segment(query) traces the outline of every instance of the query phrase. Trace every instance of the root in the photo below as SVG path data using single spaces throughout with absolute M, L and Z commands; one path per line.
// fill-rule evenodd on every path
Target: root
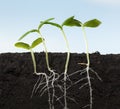
M 60 85 L 57 84 L 56 86 L 55 83 L 59 78 L 59 75 L 56 73 L 55 72 L 51 73 L 50 75 L 48 75 L 45 73 L 37 73 L 35 74 L 39 76 L 39 77 L 33 88 L 31 96 L 32 99 L 33 96 L 35 92 L 36 94 L 39 89 L 39 92 L 40 96 L 43 96 L 46 91 L 48 93 L 48 97 L 49 109 L 54 109 L 54 102 L 55 100 L 54 99 L 56 98 L 55 91 L 55 87 L 59 87 L 60 89 Z M 61 104 L 62 104 L 60 100 L 59 102 Z
M 86 76 L 78 80 L 73 82 L 72 80 L 71 84 L 67 87 L 67 91 L 68 90 L 74 86 L 75 85 L 80 83 L 85 80 L 87 80 L 83 85 L 79 87 L 80 90 L 85 87 L 88 86 L 89 88 L 89 96 L 90 94 L 89 104 L 83 107 L 84 108 L 88 107 L 89 105 L 90 109 L 92 109 L 93 105 L 93 91 L 92 86 L 91 79 L 95 79 L 91 77 L 90 78 L 90 73 L 94 73 L 95 75 L 98 79 L 98 80 L 102 81 L 102 80 L 98 74 L 97 72 L 96 72 L 91 68 L 87 66 L 85 69 L 76 71 L 76 72 L 70 74 L 66 77 L 70 77 L 69 78 L 77 75 L 78 73 L 81 77 L 81 75 L 86 74 Z M 62 97 L 58 98 L 61 99 L 61 98 Z

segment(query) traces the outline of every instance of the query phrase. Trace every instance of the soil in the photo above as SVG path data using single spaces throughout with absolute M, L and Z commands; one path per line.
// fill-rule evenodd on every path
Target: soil
M 32 98 L 30 97 L 35 83 L 36 83 L 39 77 L 33 74 L 33 67 L 30 53 L 4 53 L 0 54 L 0 109 L 49 109 L 47 92 L 42 96 L 40 96 L 39 91 L 39 90 L 35 93 L 34 94 Z M 93 93 L 93 109 L 120 109 L 120 54 L 110 54 L 102 55 L 98 52 L 90 54 L 90 56 L 91 63 L 90 68 L 91 68 L 98 73 L 98 75 L 102 78 L 102 82 L 96 77 L 94 73 L 90 73 L 92 83 Z M 81 82 L 77 84 L 72 86 L 68 91 L 67 89 L 67 96 L 68 96 L 75 99 L 77 103 L 74 102 L 68 99 L 67 101 L 68 103 L 68 108 L 71 109 L 82 109 L 85 105 L 89 104 L 89 88 L 88 86 L 84 87 L 81 89 L 79 89 L 81 85 L 82 85 L 87 81 L 81 81 Z M 60 73 L 64 72 L 64 68 L 66 57 L 66 53 L 49 53 L 49 60 L 51 68 L 55 70 L 56 72 L 60 74 Z M 80 54 L 75 53 L 71 53 L 71 56 L 68 71 L 68 75 L 80 70 L 84 69 L 84 65 L 77 64 L 80 63 L 84 63 L 86 62 L 86 58 L 84 53 Z M 37 71 L 40 72 L 44 72 L 49 73 L 46 66 L 45 58 L 45 54 L 46 53 L 43 52 L 39 53 L 35 53 L 36 60 L 37 64 Z M 85 75 L 76 74 L 69 78 L 72 82 L 73 82 L 78 80 L 85 76 Z M 54 103 L 55 109 L 63 109 L 63 107 L 59 102 L 55 101 Z M 62 94 L 58 90 L 57 88 L 56 90 L 56 95 Z M 84 108 L 89 109 L 89 107 Z

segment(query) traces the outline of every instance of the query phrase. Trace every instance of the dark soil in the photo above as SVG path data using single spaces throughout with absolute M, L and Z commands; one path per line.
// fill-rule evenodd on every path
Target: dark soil
M 42 97 L 40 97 L 39 92 L 35 93 L 32 98 L 30 98 L 34 84 L 37 82 L 38 76 L 34 75 L 33 74 L 33 67 L 30 53 L 2 53 L 4 54 L 0 54 L 0 109 L 49 109 L 48 102 L 48 97 L 46 92 Z M 90 53 L 91 65 L 90 67 L 97 72 L 102 79 L 102 81 L 99 81 L 97 77 L 93 73 L 89 74 L 95 79 L 92 79 L 93 97 L 94 97 L 93 102 L 93 109 L 120 109 L 120 55 L 118 54 L 114 55 L 116 54 L 101 55 L 99 52 L 91 54 Z M 89 104 L 89 87 L 85 87 L 81 89 L 78 88 L 86 81 L 83 81 L 78 84 L 73 86 L 67 91 L 67 95 L 70 97 L 75 99 L 77 103 L 75 103 L 72 101 L 68 100 L 68 105 L 69 109 L 82 109 L 82 107 L 88 104 Z M 51 68 L 57 70 L 55 71 L 59 73 L 64 72 L 65 58 L 66 60 L 66 53 L 49 53 L 49 59 Z M 79 54 L 73 53 L 71 56 L 69 65 L 68 74 L 74 73 L 76 71 L 84 69 L 84 66 L 81 66 L 77 63 L 84 63 L 86 62 L 86 58 L 84 52 L 83 54 Z M 37 71 L 40 72 L 44 72 L 49 73 L 46 66 L 45 58 L 45 54 L 43 53 L 35 53 L 35 55 L 37 59 Z M 78 74 L 71 76 L 71 79 L 73 82 L 83 77 Z M 63 109 L 63 107 L 56 101 L 54 105 L 55 105 L 55 109 Z M 60 92 L 56 90 L 56 94 L 59 95 Z M 89 109 L 89 107 L 88 107 L 84 109 Z

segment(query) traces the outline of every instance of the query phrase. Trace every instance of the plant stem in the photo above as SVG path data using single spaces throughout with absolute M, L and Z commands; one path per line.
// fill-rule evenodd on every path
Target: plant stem
M 36 62 L 34 53 L 32 49 L 30 49 L 32 60 L 33 61 L 34 73 L 37 74 L 36 67 Z
M 50 91 L 49 86 L 49 79 L 45 73 L 37 73 L 36 68 L 36 64 L 35 57 L 34 53 L 32 49 L 30 49 L 31 53 L 32 61 L 33 61 L 34 71 L 35 74 L 41 76 L 39 75 L 44 75 L 46 80 L 46 82 L 48 93 L 48 99 L 49 105 L 49 109 L 54 109 L 54 106 L 52 104 L 54 103 L 51 103 Z M 44 41 L 43 40 L 43 42 L 44 42 Z M 54 89 L 53 88 L 53 90 L 54 90 Z
M 40 37 L 43 39 L 43 44 L 45 51 L 46 64 L 47 64 L 48 71 L 52 72 L 54 74 L 56 73 L 50 68 L 48 55 L 48 51 L 43 37 L 40 31 L 39 32 Z
M 64 77 L 64 99 L 65 105 L 64 109 L 68 109 L 67 106 L 67 91 L 66 93 L 67 85 L 66 87 L 67 74 L 69 62 L 70 57 L 70 53 L 69 44 L 67 38 L 63 29 L 61 29 L 63 35 L 65 40 L 68 52 L 67 53 L 67 57 L 65 66 Z
M 90 64 L 89 49 L 88 48 L 88 42 L 86 34 L 84 27 L 85 26 L 82 26 L 82 30 L 84 38 L 86 48 L 86 52 L 87 62 L 87 66 L 91 65 Z
M 89 51 L 88 46 L 88 42 L 86 34 L 84 27 L 85 26 L 82 26 L 82 30 L 83 34 L 86 47 L 86 52 L 87 62 L 86 67 L 87 65 L 86 69 L 87 73 L 87 78 L 89 87 L 90 97 L 90 109 L 92 109 L 93 101 L 92 88 L 90 77 L 89 73 L 90 63 Z
M 52 109 L 54 109 L 54 100 L 55 94 L 55 90 L 54 86 L 55 78 L 56 73 L 50 68 L 48 55 L 48 51 L 43 37 L 40 31 L 39 32 L 40 37 L 43 39 L 43 44 L 45 51 L 46 62 L 48 70 L 49 71 L 51 72 L 53 76 L 52 81 L 52 85 L 51 83 L 53 91 L 52 96 Z

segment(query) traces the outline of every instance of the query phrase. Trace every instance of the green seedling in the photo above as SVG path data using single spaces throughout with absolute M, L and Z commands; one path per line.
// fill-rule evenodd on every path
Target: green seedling
M 54 86 L 55 81 L 59 78 L 59 75 L 58 74 L 54 72 L 54 70 L 51 70 L 50 66 L 49 66 L 49 60 L 48 60 L 48 51 L 45 42 L 43 42 L 43 46 L 44 46 L 45 52 L 46 53 L 46 63 L 47 63 L 47 67 L 48 67 L 48 69 L 52 74 L 50 77 L 51 78 L 50 82 L 51 81 L 51 88 L 52 88 L 52 98 L 51 98 L 51 104 L 54 104 L 54 98 L 55 98 L 55 86 Z M 43 37 L 40 31 L 40 29 L 43 27 L 44 24 L 46 24 L 46 22 L 48 22 L 54 19 L 54 18 L 50 18 L 44 21 L 40 22 L 40 25 L 38 26 L 39 35 L 40 35 L 40 37 L 44 38 Z M 51 105 L 52 107 L 51 108 L 54 109 L 54 105 Z M 56 76 L 58 76 L 56 77 Z M 51 77 L 52 77 L 52 78 Z
M 93 98 L 92 89 L 91 80 L 89 72 L 90 71 L 94 72 L 101 81 L 101 79 L 97 74 L 95 71 L 90 68 L 90 58 L 89 53 L 88 42 L 85 30 L 85 26 L 86 27 L 94 28 L 97 27 L 102 23 L 100 21 L 96 19 L 90 20 L 84 23 L 81 22 L 81 21 L 74 19 L 74 16 L 73 16 L 69 18 L 63 23 L 63 25 L 68 26 L 75 26 L 83 28 L 82 29 L 83 34 L 86 48 L 86 53 L 87 63 L 78 63 L 82 65 L 86 65 L 86 66 L 85 70 L 81 70 L 82 74 L 83 73 L 87 72 L 87 78 L 84 78 L 74 83 L 75 84 L 76 84 L 81 81 L 85 79 L 86 79 L 89 81 L 82 86 L 81 87 L 81 88 L 87 85 L 89 85 L 90 97 L 90 106 L 89 104 L 90 108 L 91 109 L 92 109 L 93 102 Z M 69 76 L 71 76 L 70 74 Z
M 83 34 L 86 47 L 86 55 L 87 61 L 86 65 L 87 77 L 89 87 L 90 93 L 90 106 L 89 104 L 90 108 L 91 109 L 92 109 L 93 105 L 92 107 L 93 103 L 93 96 L 92 89 L 93 91 L 92 87 L 90 75 L 89 73 L 90 69 L 90 58 L 89 53 L 88 42 L 86 34 L 85 27 L 89 27 L 93 28 L 98 27 L 101 23 L 99 20 L 95 19 L 91 20 L 90 20 L 84 23 L 81 23 L 81 26 Z
M 51 69 L 49 64 L 48 53 L 48 52 L 45 42 L 43 42 L 44 50 L 45 48 L 46 60 L 47 66 L 49 71 L 53 73 L 55 76 L 56 72 L 55 74 L 54 70 Z M 43 37 L 40 30 L 44 24 L 44 22 L 47 22 L 53 20 L 55 18 L 50 18 L 46 20 L 42 22 L 41 21 L 38 27 L 38 29 L 40 37 L 42 37 L 43 39 Z
M 28 35 L 32 33 L 37 33 L 39 36 L 40 37 L 43 39 L 44 39 L 42 35 L 41 34 L 41 30 L 40 32 L 41 27 L 45 24 L 43 23 L 46 22 L 54 19 L 55 18 L 50 18 L 46 20 L 42 23 L 40 23 L 37 29 L 33 29 L 29 31 L 22 35 L 19 39 L 19 42 L 21 40 Z M 53 69 L 52 71 L 49 64 L 48 54 L 48 51 L 46 46 L 45 41 L 43 41 L 43 45 L 45 50 L 46 58 L 47 67 L 49 71 L 53 73 Z
M 47 67 L 49 72 L 51 72 L 47 75 L 48 74 L 44 74 L 44 75 L 46 82 L 41 82 L 40 80 L 39 84 L 37 81 L 33 89 L 32 94 L 33 96 L 34 90 L 36 93 L 37 88 L 38 90 L 40 86 L 44 84 L 45 85 L 42 90 L 43 90 L 41 95 L 43 95 L 43 93 L 47 90 L 48 90 L 49 104 L 50 109 L 54 109 L 54 105 L 51 104 L 54 104 L 55 91 L 54 88 L 54 82 L 58 79 L 59 75 L 58 74 L 54 72 L 55 71 L 51 69 L 49 64 L 48 51 L 46 46 L 45 41 L 42 41 L 45 51 L 45 55 Z M 46 20 L 42 22 L 41 21 L 37 29 L 33 29 L 29 31 L 22 35 L 19 39 L 19 41 L 26 37 L 28 35 L 32 33 L 37 33 L 40 38 L 43 39 L 44 39 L 42 35 L 40 30 L 44 24 L 44 22 L 47 22 L 52 20 L 55 18 L 50 18 Z M 50 95 L 51 95 L 50 93 L 50 89 L 54 90 L 52 91 L 52 99 Z M 38 74 L 41 75 L 41 73 Z M 50 84 L 51 82 L 51 86 Z M 37 85 L 38 83 L 38 87 Z M 39 82 L 39 79 L 38 80 Z
M 100 21 L 96 19 L 90 20 L 84 23 L 76 19 L 74 19 L 74 16 L 71 17 L 65 20 L 61 25 L 50 21 L 54 19 L 55 18 L 51 18 L 44 21 L 41 21 L 37 29 L 33 29 L 29 31 L 22 35 L 19 39 L 19 41 L 21 40 L 28 35 L 32 33 L 37 33 L 39 36 L 40 37 L 33 41 L 31 45 L 28 44 L 23 42 L 18 42 L 14 45 L 17 47 L 25 49 L 30 51 L 31 52 L 32 62 L 33 60 L 34 73 L 37 75 L 39 75 L 39 79 L 38 80 L 34 86 L 32 93 L 32 96 L 34 92 L 38 92 L 36 91 L 41 87 L 42 87 L 39 92 L 40 92 L 41 97 L 45 92 L 46 91 L 48 91 L 48 95 L 49 109 L 54 109 L 54 98 L 57 98 L 57 100 L 61 99 L 63 97 L 64 99 L 64 109 L 68 109 L 67 99 L 69 99 L 75 102 L 75 100 L 67 96 L 67 90 L 73 85 L 77 84 L 82 81 L 85 80 L 87 80 L 87 82 L 80 87 L 80 89 L 83 87 L 88 85 L 89 87 L 90 101 L 89 105 L 90 109 L 92 109 L 93 101 L 92 86 L 91 82 L 90 71 L 94 73 L 98 78 L 98 79 L 102 80 L 101 79 L 98 75 L 94 70 L 90 68 L 90 58 L 89 53 L 88 42 L 85 29 L 87 27 L 94 28 L 100 25 L 101 23 Z M 56 83 L 54 82 L 58 80 L 60 76 L 51 69 L 49 63 L 48 51 L 46 46 L 44 38 L 41 33 L 41 28 L 46 24 L 48 24 L 56 27 L 59 28 L 62 33 L 63 36 L 66 44 L 67 50 L 67 55 L 65 65 L 64 73 L 62 73 L 64 76 L 63 81 L 64 79 L 64 82 L 63 87 L 58 84 L 54 84 Z M 70 50 L 68 41 L 65 33 L 63 28 L 64 26 L 68 26 L 72 27 L 74 26 L 81 27 L 82 29 L 83 34 L 86 48 L 86 56 L 87 62 L 85 63 L 78 63 L 81 65 L 85 65 L 86 67 L 85 69 L 77 71 L 72 74 L 67 75 L 68 70 L 70 55 Z M 37 73 L 36 68 L 36 63 L 34 54 L 33 49 L 34 48 L 40 44 L 41 43 L 42 43 L 44 47 L 45 50 L 46 62 L 48 70 L 50 73 L 48 74 L 40 72 L 41 73 Z M 81 72 L 81 76 L 84 73 L 86 73 L 86 77 L 83 78 L 79 80 L 74 82 L 73 84 L 68 87 L 66 81 L 67 83 L 67 79 L 71 80 L 68 78 L 78 73 Z M 59 88 L 64 94 L 58 98 L 55 93 L 55 87 Z M 62 102 L 61 104 L 63 105 Z
M 34 73 L 37 74 L 36 67 L 36 62 L 34 54 L 33 49 L 34 48 L 39 45 L 39 44 L 43 42 L 43 39 L 41 38 L 37 38 L 37 39 L 33 41 L 31 45 L 28 44 L 23 42 L 19 42 L 15 43 L 15 46 L 21 48 L 25 49 L 30 51 L 33 63 L 34 69 Z
M 44 85 L 42 89 L 41 90 L 41 94 L 42 92 L 41 97 L 46 90 L 48 91 L 48 100 L 50 108 L 51 109 L 52 109 L 51 106 L 52 108 L 52 104 L 49 102 L 51 101 L 50 97 L 49 82 L 49 78 L 46 73 L 37 73 L 36 68 L 36 62 L 33 50 L 31 50 L 41 43 L 45 41 L 41 38 L 38 38 L 34 41 L 33 41 L 31 45 L 28 44 L 23 42 L 19 42 L 15 43 L 15 46 L 21 48 L 28 50 L 31 52 L 32 61 L 33 61 L 34 70 L 34 74 L 38 75 L 42 77 L 42 81 L 40 81 L 40 82 L 39 85 L 38 82 L 39 80 L 38 78 L 38 80 L 36 84 L 34 86 L 31 97 L 32 97 L 35 89 L 36 89 L 37 85 L 37 84 L 40 86 L 40 84 L 41 83 L 43 85 Z M 30 32 L 31 31 L 27 32 L 30 33 Z
M 65 33 L 63 27 L 63 23 L 62 25 L 49 21 L 42 22 L 44 21 L 40 22 L 43 24 L 48 24 L 56 27 L 59 28 L 63 35 L 64 39 L 66 43 L 67 51 L 67 58 L 65 64 L 64 77 L 64 100 L 65 104 L 64 109 L 65 109 L 69 108 L 67 106 L 67 97 L 66 86 L 67 74 L 69 62 L 70 56 L 70 50 L 68 41 Z

